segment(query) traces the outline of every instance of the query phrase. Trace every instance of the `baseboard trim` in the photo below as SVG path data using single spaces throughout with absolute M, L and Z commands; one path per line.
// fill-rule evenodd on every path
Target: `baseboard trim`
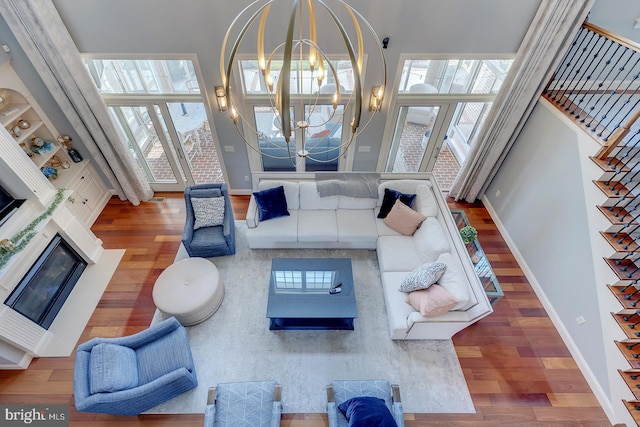
M 556 311 L 520 252 L 501 221 L 498 214 L 492 206 L 488 198 L 484 194 L 481 198 L 484 205 L 501 234 L 510 250 L 549 316 L 551 320 L 585 378 L 596 398 L 603 409 L 611 424 L 615 424 L 615 412 L 610 400 L 581 353 L 575 342 L 561 320 Z

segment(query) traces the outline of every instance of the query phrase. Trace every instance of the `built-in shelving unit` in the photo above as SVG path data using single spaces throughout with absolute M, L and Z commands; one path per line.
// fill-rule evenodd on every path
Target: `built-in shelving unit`
M 74 191 L 69 207 L 78 217 L 88 225 L 92 224 L 108 201 L 111 194 L 89 161 L 85 159 L 75 163 L 68 152 L 68 148 L 59 141 L 59 134 L 37 105 L 15 89 L 7 88 L 0 88 L 0 123 L 7 131 L 33 163 L 56 188 L 62 188 Z

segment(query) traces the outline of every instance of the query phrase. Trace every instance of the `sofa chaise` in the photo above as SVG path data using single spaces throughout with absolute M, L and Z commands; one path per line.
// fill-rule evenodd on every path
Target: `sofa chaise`
M 492 312 L 491 305 L 475 272 L 474 267 L 443 196 L 431 174 L 382 174 L 376 198 L 356 198 L 339 195 L 320 198 L 314 174 L 287 175 L 262 173 L 254 175 L 254 190 L 259 191 L 283 186 L 289 215 L 263 221 L 259 220 L 258 208 L 254 195 L 250 201 L 246 219 L 248 244 L 252 249 L 269 248 L 339 248 L 376 250 L 377 254 L 391 338 L 396 340 L 411 339 L 449 339 L 456 333 Z M 398 290 L 404 279 L 422 264 L 443 261 L 447 266 L 438 284 L 454 295 L 457 303 L 443 314 L 424 317 L 407 302 L 407 294 Z M 426 218 L 412 236 L 399 234 L 378 217 L 386 188 L 405 193 L 417 194 L 411 207 Z

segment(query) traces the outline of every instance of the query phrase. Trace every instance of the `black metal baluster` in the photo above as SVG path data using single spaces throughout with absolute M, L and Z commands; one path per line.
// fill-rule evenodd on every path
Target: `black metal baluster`
M 556 85 L 550 92 L 556 91 L 552 98 L 555 101 L 558 97 L 558 103 L 560 98 L 558 96 L 560 89 L 564 88 L 564 83 L 569 73 L 570 68 L 575 57 L 578 53 L 583 42 L 590 31 L 585 28 L 581 28 L 573 42 L 570 51 L 569 49 L 560 64 L 564 64 L 564 69 L 560 71 L 559 75 L 556 75 Z
M 578 100 L 579 96 L 589 92 L 588 91 L 584 92 L 585 86 L 590 82 L 592 87 L 595 80 L 592 74 L 598 69 L 603 57 L 601 54 L 602 50 L 607 43 L 611 44 L 611 41 L 600 35 L 596 42 L 596 46 L 600 45 L 596 52 L 591 55 L 593 59 L 587 67 L 585 71 L 586 78 L 584 79 L 581 87 L 576 90 L 576 97 L 573 99 L 574 109 L 569 113 L 575 116 L 576 119 L 579 118 L 579 113 L 575 114 L 579 109 L 579 103 L 584 100 L 584 96 Z M 596 61 L 599 57 L 600 59 Z
M 594 84 L 598 81 L 598 89 L 594 90 L 592 86 L 589 90 L 590 96 L 585 105 L 584 112 L 593 98 L 598 92 L 598 91 L 602 91 L 602 87 L 609 77 L 612 72 L 616 69 L 615 65 L 610 67 L 611 63 L 614 58 L 619 58 L 617 55 L 618 52 L 623 46 L 611 41 L 611 45 L 616 45 L 616 49 L 612 54 L 609 60 L 605 61 L 606 67 L 604 67 L 609 69 L 606 76 L 593 80 Z M 623 51 L 620 57 L 622 57 L 626 51 Z M 628 48 L 625 49 L 628 50 Z M 581 120 L 583 122 L 585 121 Z
M 623 115 L 619 123 L 614 129 L 609 131 L 609 135 L 603 139 L 606 141 L 611 134 L 618 128 L 624 124 L 623 122 L 625 122 L 634 110 L 634 108 L 638 105 L 638 101 L 632 106 L 630 106 L 629 111 L 623 114 L 624 106 L 630 103 L 632 97 L 638 93 L 638 89 L 637 88 L 624 100 L 623 105 L 613 117 L 609 121 L 605 126 L 604 124 L 604 129 L 608 129 L 613 120 L 620 115 Z M 626 94 L 630 87 L 638 78 L 640 74 L 636 73 L 633 78 L 629 83 L 624 91 L 620 96 L 619 99 L 621 98 L 623 94 Z M 618 103 L 612 105 L 606 113 L 605 116 L 609 114 L 614 107 L 618 105 Z M 599 137 L 603 137 L 603 130 L 597 134 Z
M 562 98 L 566 98 L 560 106 L 564 107 L 567 101 L 566 96 L 567 91 L 570 90 L 570 86 L 571 82 L 575 81 L 578 74 L 579 74 L 580 70 L 585 61 L 585 59 L 582 54 L 576 59 L 573 66 L 570 71 L 569 75 L 565 78 L 566 84 L 564 84 L 565 88 L 560 97 L 559 102 Z M 589 37 L 585 37 L 586 44 L 582 43 L 577 53 L 581 52 L 582 53 L 586 52 L 590 43 L 594 38 L 596 34 L 590 31 Z
M 610 92 L 610 98 L 606 100 L 598 112 L 595 113 L 591 121 L 586 127 L 590 127 L 591 124 L 596 117 L 600 117 L 600 120 L 598 120 L 598 126 L 607 118 L 607 114 L 602 114 L 602 112 L 608 104 L 612 104 L 607 111 L 609 112 L 617 104 L 624 94 L 624 91 L 620 91 L 620 89 L 623 84 L 628 78 L 632 71 L 633 71 L 640 61 L 640 56 L 633 52 L 631 57 L 635 56 L 636 60 L 633 66 L 629 68 L 629 70 L 624 78 L 620 81 L 615 89 Z M 597 126 L 593 126 L 591 130 L 594 132 L 597 128 Z M 615 95 L 616 93 L 620 94 L 616 98 Z M 611 103 L 608 101 L 612 101 Z
M 609 81 L 614 82 L 619 79 L 620 75 L 628 68 L 629 62 L 633 59 L 635 51 L 627 47 L 614 66 L 617 70 L 616 75 Z M 603 93 L 599 97 L 595 99 L 594 105 L 588 108 L 592 113 L 601 101 L 605 106 L 608 99 L 604 96 L 610 92 L 610 86 L 603 89 Z M 590 127 L 597 114 L 590 114 L 591 121 L 585 125 L 588 127 Z M 616 93 L 614 89 L 613 92 L 608 95 L 611 96 Z M 624 64 L 618 66 L 619 63 L 624 60 Z M 585 123 L 586 118 L 580 122 Z M 632 71 L 630 70 L 626 73 L 628 74 Z M 626 60 L 623 59 L 626 57 Z

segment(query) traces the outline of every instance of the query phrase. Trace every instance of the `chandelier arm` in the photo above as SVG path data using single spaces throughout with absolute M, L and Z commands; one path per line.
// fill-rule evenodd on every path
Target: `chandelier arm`
M 336 15 L 322 0 L 317 0 L 325 9 L 334 22 L 340 33 L 344 41 L 353 68 L 358 69 L 357 59 L 355 57 L 353 45 L 344 27 Z M 351 125 L 353 135 L 359 126 L 361 116 L 362 100 L 362 91 L 360 70 L 354 74 L 355 97 L 356 95 L 355 104 L 354 117 Z
M 354 9 L 343 0 L 338 0 L 342 5 L 360 18 L 374 38 L 375 40 L 379 40 L 377 33 L 375 31 L 371 25 L 358 10 Z M 382 48 L 381 43 L 376 44 L 382 64 L 383 76 L 383 81 L 382 85 L 385 90 L 386 88 L 387 75 L 386 70 L 386 62 Z
M 297 8 L 299 4 L 299 0 L 294 0 L 293 3 L 286 35 L 284 50 L 284 55 L 283 64 L 278 81 L 278 93 L 276 99 L 280 101 L 279 103 L 282 126 L 282 132 L 287 142 L 290 140 L 291 135 L 290 112 L 290 99 L 289 95 L 290 91 L 290 80 L 293 43 L 293 36 L 294 32 Z
M 249 28 L 264 9 L 276 0 L 271 0 L 257 10 L 243 26 L 238 35 L 231 49 L 229 58 L 225 71 L 223 68 L 225 61 L 226 46 L 228 42 L 228 38 L 233 27 L 238 18 L 244 14 L 243 13 L 260 0 L 256 0 L 239 14 L 234 20 L 228 29 L 223 42 L 220 59 L 221 63 L 221 70 L 224 71 L 222 75 L 225 90 L 231 105 L 230 82 L 230 78 L 236 54 L 243 39 Z

